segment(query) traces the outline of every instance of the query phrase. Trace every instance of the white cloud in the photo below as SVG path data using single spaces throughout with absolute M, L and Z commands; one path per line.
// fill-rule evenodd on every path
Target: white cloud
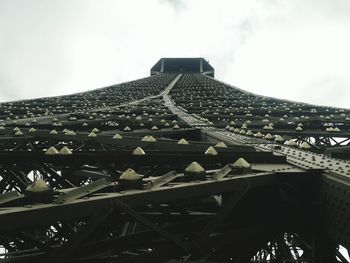
M 65 94 L 96 88 L 149 75 L 149 69 L 160 57 L 193 56 L 202 56 L 208 59 L 215 68 L 217 78 L 233 84 L 256 93 L 320 104 L 327 104 L 346 107 L 350 95 L 347 91 L 350 81 L 348 45 L 350 41 L 348 32 L 350 4 L 348 0 L 322 1 L 312 0 L 308 1 L 294 0 L 237 1 L 153 0 L 149 1 L 79 0 L 64 1 L 34 0 L 1 0 L 0 5 L 0 101 L 8 100 Z
M 259 28 L 245 45 L 241 47 L 231 68 L 233 77 L 227 75 L 222 77 L 230 82 L 234 81 L 239 87 L 261 94 L 313 103 L 347 107 L 350 94 L 346 92 L 350 83 L 350 53 L 346 50 L 350 43 L 350 35 L 346 34 L 346 27 L 341 23 L 328 17 L 322 18 L 321 12 L 316 7 L 309 17 L 299 16 L 297 9 L 287 5 L 287 9 L 282 10 L 278 13 L 268 17 L 260 24 Z

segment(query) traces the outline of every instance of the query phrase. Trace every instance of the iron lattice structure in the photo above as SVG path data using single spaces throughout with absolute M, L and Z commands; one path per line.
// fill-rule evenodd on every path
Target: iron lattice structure
M 28 262 L 181 262 L 347 262 L 346 248 L 350 248 L 350 164 L 349 160 L 350 124 L 350 110 L 306 104 L 256 95 L 214 79 L 214 68 L 199 58 L 190 60 L 182 59 L 167 61 L 163 59 L 153 67 L 151 77 L 73 95 L 2 103 L 0 107 L 0 199 L 0 243 L 1 261 L 17 263 Z

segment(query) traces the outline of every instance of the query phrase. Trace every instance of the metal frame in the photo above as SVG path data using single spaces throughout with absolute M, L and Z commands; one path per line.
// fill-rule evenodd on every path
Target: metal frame
M 5 128 L 0 131 L 0 245 L 6 250 L 2 262 L 165 262 L 169 260 L 197 262 L 347 262 L 345 256 L 339 252 L 339 245 L 350 248 L 349 202 L 350 190 L 350 162 L 345 159 L 337 159 L 323 153 L 341 154 L 346 159 L 350 122 L 344 118 L 350 110 L 296 103 L 251 94 L 201 74 L 157 74 L 156 76 L 75 95 L 0 104 L 0 114 L 4 119 Z M 312 147 L 308 151 L 262 139 L 232 132 L 233 128 L 240 128 L 244 124 L 254 132 L 269 133 L 295 139 L 298 145 L 307 141 Z M 37 178 L 43 179 L 53 191 L 52 198 L 43 202 L 29 197 L 25 190 Z M 139 182 L 126 184 L 118 178 L 129 167 L 145 177 Z M 59 149 L 66 145 L 74 152 L 69 155 L 46 155 L 45 152 L 51 145 Z M 184 170 L 193 160 L 205 168 L 201 175 L 191 175 Z M 215 147 L 219 155 L 204 155 L 205 150 L 219 141 L 226 142 L 227 148 Z M 235 169 L 230 165 L 239 158 L 244 158 L 252 166 L 248 169 Z M 324 132 L 324 124 L 341 127 L 341 131 L 336 133 Z M 274 130 L 263 129 L 262 120 L 267 113 Z M 140 146 L 147 154 L 135 157 L 131 151 Z M 285 108 L 290 108 L 286 123 L 279 120 Z M 146 134 L 157 138 L 156 142 L 140 141 Z M 295 132 L 296 122 L 302 122 L 305 131 Z M 92 128 L 98 128 L 97 137 L 87 137 Z M 17 136 L 13 130 L 17 125 L 25 135 Z M 76 135 L 64 135 L 63 129 L 75 130 Z M 186 138 L 190 143 L 183 145 L 177 143 L 180 138 Z M 112 138 L 115 133 L 121 134 L 124 139 L 116 140 Z M 59 130 L 59 134 L 49 134 L 52 128 Z M 125 126 L 130 126 L 132 131 L 122 131 Z M 30 132 L 29 127 L 35 127 L 38 131 Z M 179 130 L 170 125 L 179 124 Z M 232 129 L 224 129 L 227 123 Z

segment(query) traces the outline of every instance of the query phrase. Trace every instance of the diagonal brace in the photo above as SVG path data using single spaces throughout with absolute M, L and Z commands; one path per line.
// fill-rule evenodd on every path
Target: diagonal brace
M 213 232 L 225 219 L 231 212 L 235 206 L 242 198 L 247 192 L 249 188 L 249 184 L 246 180 L 243 186 L 242 186 L 232 195 L 228 201 L 223 207 L 205 227 L 202 231 L 197 239 L 196 238 L 195 244 L 201 245 L 202 244 L 206 242 L 209 236 L 209 234 Z
M 161 236 L 187 252 L 191 252 L 189 251 L 193 250 L 176 236 L 172 234 L 160 227 L 156 225 L 152 222 L 124 203 L 118 200 L 114 201 L 118 207 L 126 213 L 135 219 L 139 222 L 152 230 L 157 233 Z
M 55 202 L 58 203 L 67 203 L 77 199 L 91 194 L 104 188 L 108 187 L 109 183 L 105 178 L 93 182 L 84 186 L 76 187 L 74 189 L 67 192 L 61 192 L 59 196 L 56 200 Z
M 72 236 L 68 241 L 59 248 L 51 253 L 48 258 L 47 257 L 42 263 L 57 263 L 62 262 L 74 252 L 84 240 L 86 240 L 111 214 L 114 210 L 113 207 L 105 207 L 95 214 L 75 233 Z

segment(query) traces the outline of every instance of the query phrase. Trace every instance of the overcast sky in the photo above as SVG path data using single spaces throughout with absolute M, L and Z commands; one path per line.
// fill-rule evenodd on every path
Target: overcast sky
M 151 66 L 161 57 L 205 57 L 216 70 L 216 78 L 255 93 L 282 98 L 332 106 L 349 107 L 350 95 L 350 0 L 262 0 L 250 1 L 218 0 L 214 1 L 194 0 L 134 0 L 0 0 L 0 101 L 66 94 L 87 90 L 148 76 Z

